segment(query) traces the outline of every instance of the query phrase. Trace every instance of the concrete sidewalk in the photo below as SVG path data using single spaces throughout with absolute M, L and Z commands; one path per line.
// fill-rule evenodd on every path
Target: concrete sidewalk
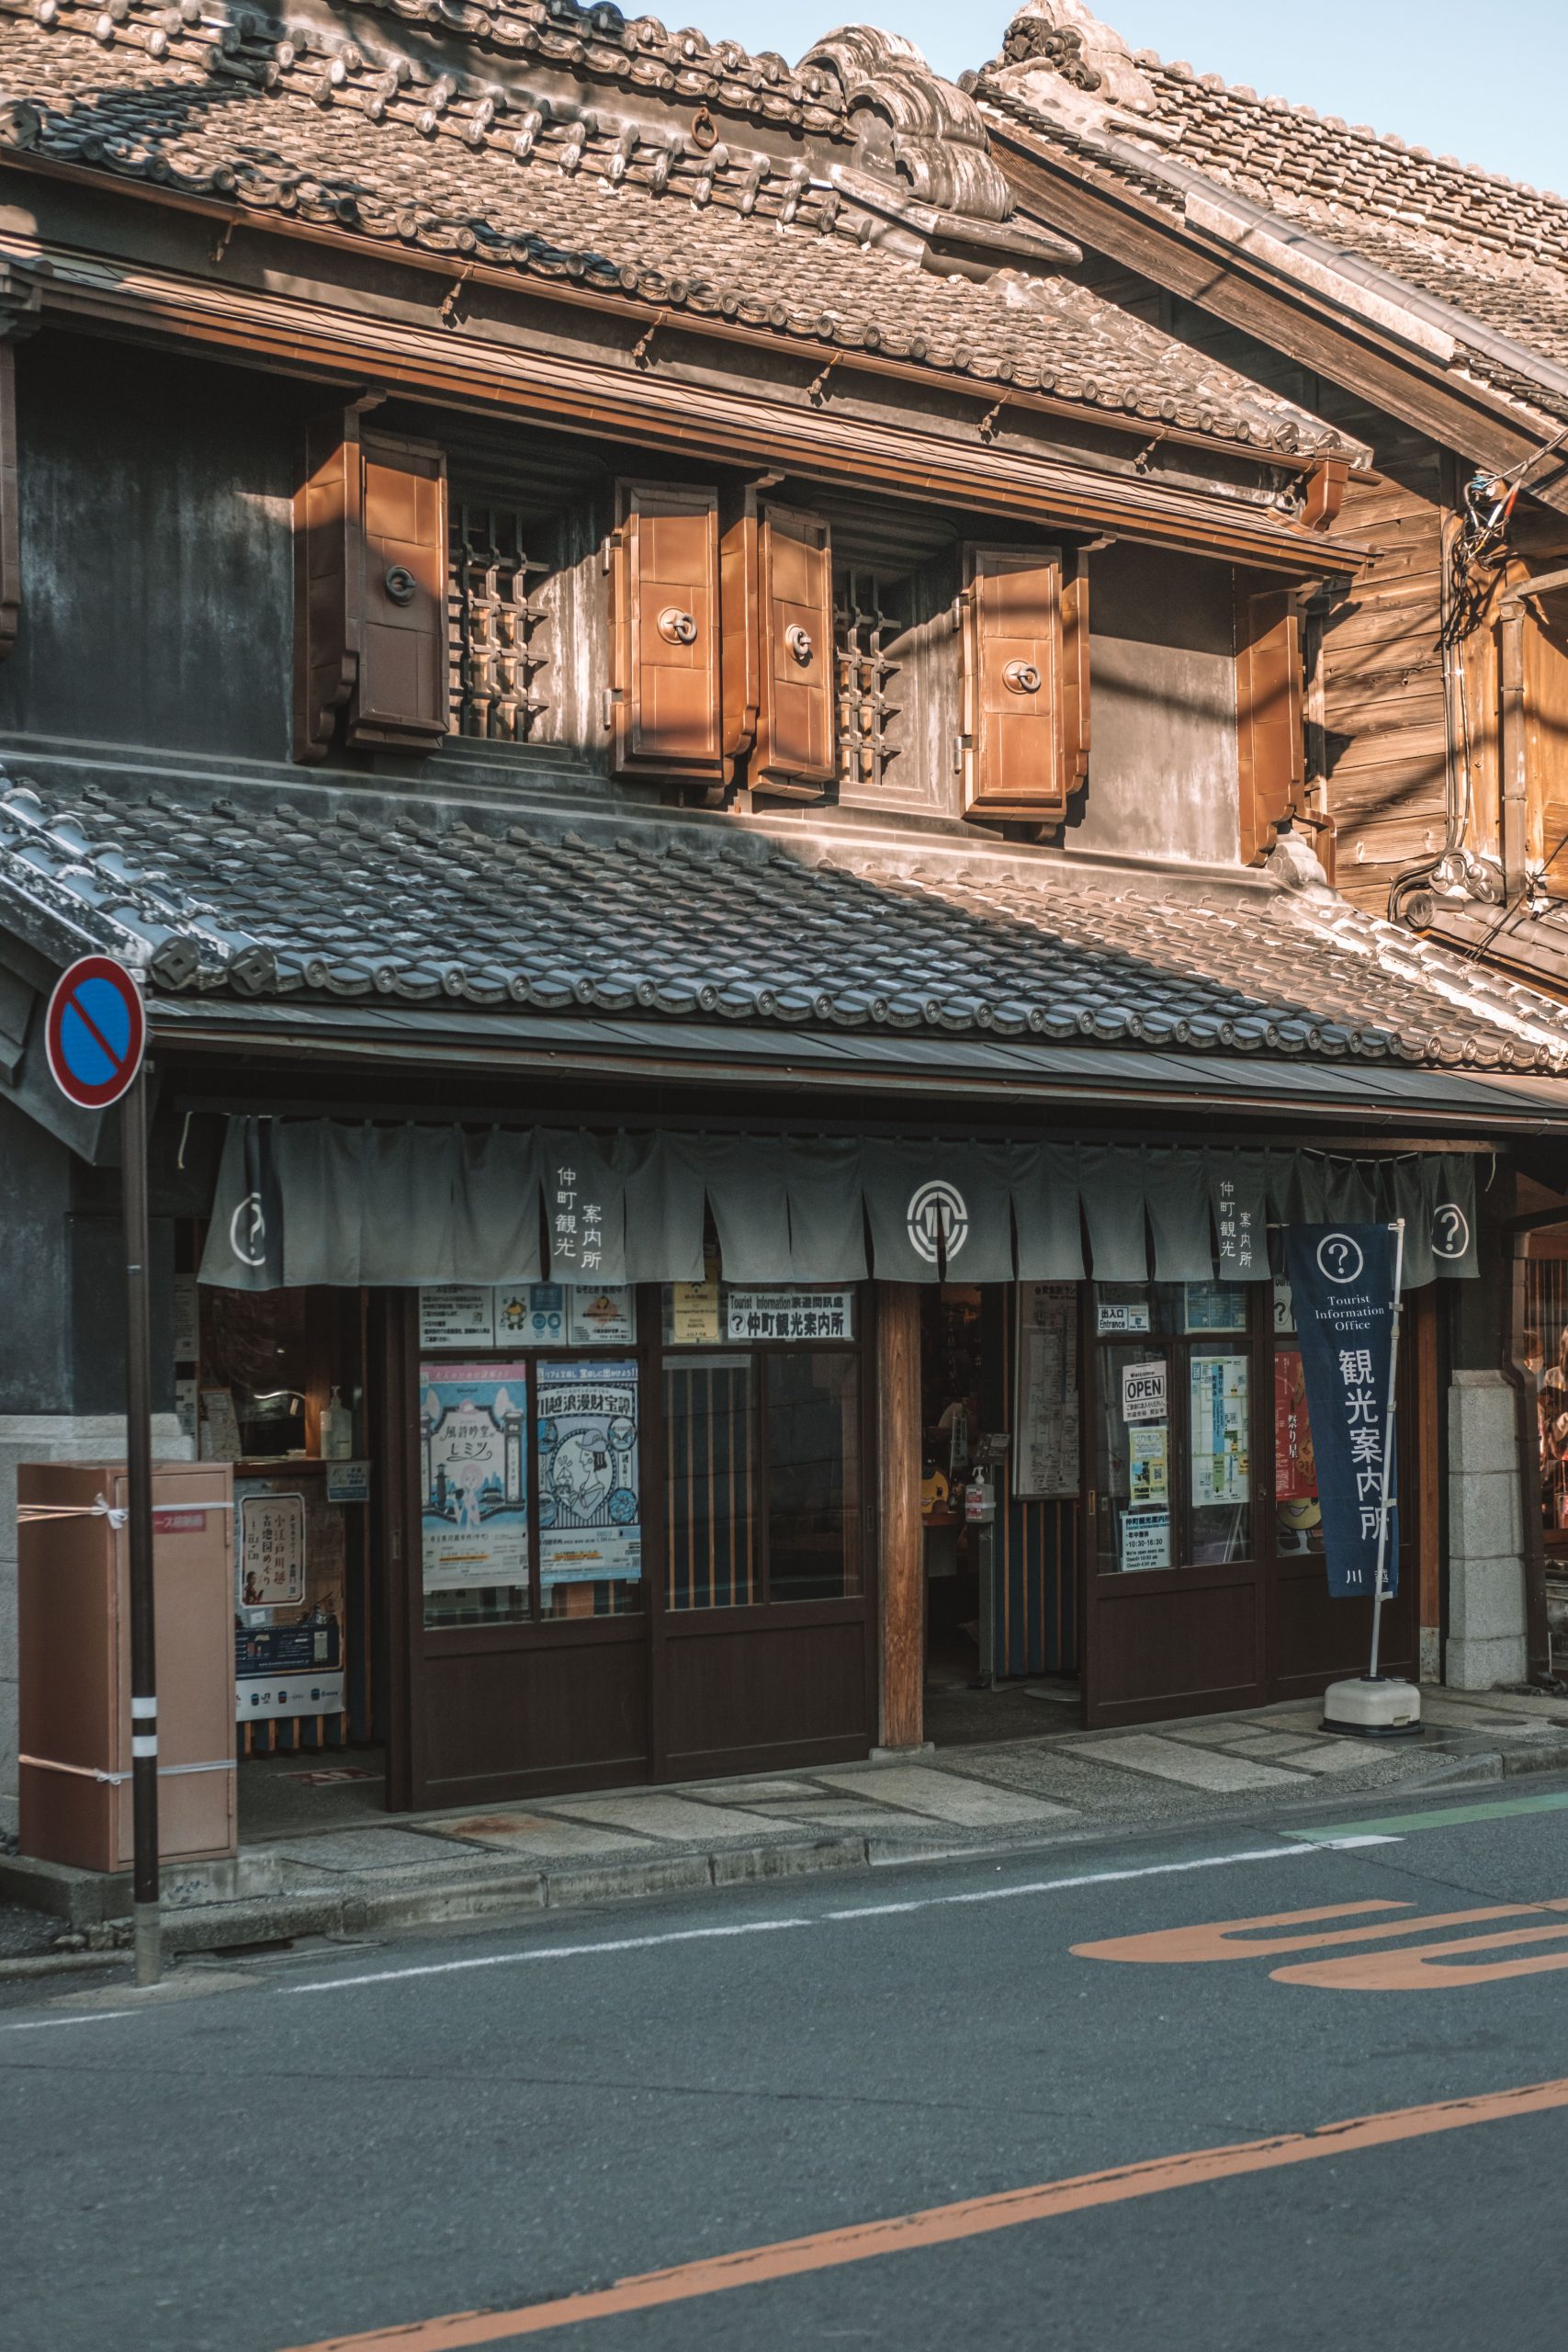
M 1067 1842 L 1112 1829 L 1133 1831 L 1321 1803 L 1323 1794 L 1471 1785 L 1525 1771 L 1568 1770 L 1568 1702 L 1500 1692 L 1472 1695 L 1435 1689 L 1424 1693 L 1425 1728 L 1419 1741 L 1368 1742 L 1322 1734 L 1318 1701 L 1116 1732 L 1066 1731 L 800 1772 L 558 1798 L 463 1814 L 378 1815 L 246 1843 L 236 1861 L 168 1867 L 164 1878 L 166 1946 L 173 1952 L 213 1951 L 655 1894 L 959 1852 Z M 33 1908 L 0 1974 L 104 1962 L 130 1908 L 130 1874 L 102 1875 L 0 1857 L 0 1903 Z

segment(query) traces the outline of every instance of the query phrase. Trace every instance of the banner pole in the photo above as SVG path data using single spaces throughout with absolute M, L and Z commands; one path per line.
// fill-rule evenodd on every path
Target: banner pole
M 122 1182 L 126 1304 L 127 1479 L 132 1754 L 134 1973 L 138 1987 L 158 1984 L 162 1970 L 159 1867 L 157 1701 L 151 1451 L 147 1168 L 146 1073 L 143 1067 L 121 1099 Z
M 1402 1288 L 1404 1221 L 1401 1217 L 1391 1224 L 1395 1238 L 1393 1293 L 1392 1306 L 1387 1419 L 1382 1476 L 1372 1628 L 1368 1680 L 1378 1680 L 1381 1617 L 1385 1593 L 1385 1565 L 1389 1530 L 1390 1493 L 1393 1467 L 1397 1366 L 1402 1312 Z

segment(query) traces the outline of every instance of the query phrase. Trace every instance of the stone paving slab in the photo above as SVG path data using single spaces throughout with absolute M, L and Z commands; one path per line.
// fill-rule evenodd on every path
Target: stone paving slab
M 448 1825 L 447 1836 L 482 1846 L 492 1847 L 528 1860 L 568 1861 L 656 1850 L 653 1841 L 626 1831 L 601 1828 L 570 1821 L 526 1814 L 498 1814 L 492 1816 L 481 1815 Z
M 333 1831 L 270 1843 L 265 1850 L 281 1860 L 302 1864 L 315 1870 L 353 1872 L 389 1869 L 421 1867 L 457 1860 L 463 1854 L 449 1825 L 419 1830 L 378 1826 Z
M 687 1795 L 650 1790 L 605 1796 L 554 1800 L 539 1809 L 553 1817 L 634 1830 L 650 1838 L 701 1845 L 713 1839 L 756 1838 L 761 1832 L 775 1830 L 779 1824 L 768 1817 L 730 1807 L 720 1802 L 701 1801 Z
M 852 1795 L 954 1826 L 985 1828 L 1066 1817 L 1067 1808 L 971 1781 L 966 1778 L 925 1766 L 872 1766 L 836 1769 L 814 1776 L 822 1783 L 847 1791 Z
M 1292 1783 L 1289 1775 L 1273 1767 L 1213 1749 L 1192 1749 L 1174 1740 L 1146 1734 L 1119 1734 L 1077 1743 L 1077 1755 L 1200 1789 L 1223 1792 L 1286 1788 Z

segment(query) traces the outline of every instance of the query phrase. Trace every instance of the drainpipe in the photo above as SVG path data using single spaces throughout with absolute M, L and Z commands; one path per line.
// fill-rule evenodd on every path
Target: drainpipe
M 1501 727 L 1500 730 L 1501 839 L 1505 903 L 1511 906 L 1525 894 L 1527 880 L 1528 769 L 1525 707 L 1524 603 L 1529 598 L 1568 586 L 1568 567 L 1521 581 L 1505 592 L 1500 601 Z

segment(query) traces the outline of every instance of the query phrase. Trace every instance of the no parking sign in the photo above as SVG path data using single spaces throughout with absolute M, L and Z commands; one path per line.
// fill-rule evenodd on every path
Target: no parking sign
M 133 1083 L 142 1062 L 146 1041 L 146 1021 L 141 993 L 131 972 L 109 956 L 92 956 L 79 959 L 63 973 L 51 994 L 46 1020 L 46 1051 L 51 1072 L 63 1095 L 81 1108 L 102 1109 L 117 1102 Z

